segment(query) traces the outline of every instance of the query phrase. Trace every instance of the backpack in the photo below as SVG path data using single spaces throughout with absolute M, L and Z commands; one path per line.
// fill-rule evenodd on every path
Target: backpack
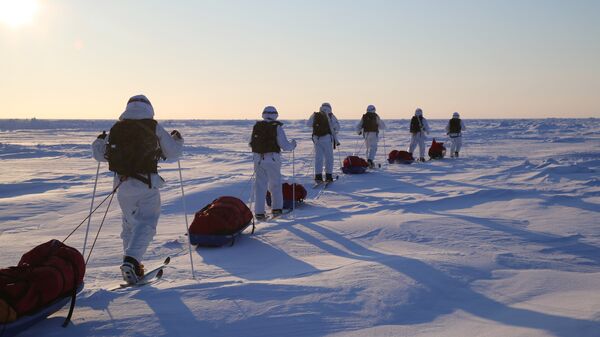
M 377 114 L 375 113 L 365 113 L 362 117 L 362 127 L 364 132 L 378 132 L 379 130 L 379 126 L 377 122 Z
M 410 127 L 410 132 L 413 133 L 417 133 L 422 131 L 423 129 L 423 117 L 421 116 L 413 116 L 411 120 Z
M 429 149 L 428 154 L 431 159 L 441 159 L 445 156 L 446 150 L 445 145 L 444 147 L 443 142 L 436 142 L 434 138 L 432 144 Z
M 459 118 L 451 118 L 449 122 L 449 133 L 452 133 L 457 134 L 461 132 L 461 119 Z
M 330 129 L 329 120 L 326 114 L 324 113 L 319 112 L 315 112 L 314 114 L 313 123 L 313 135 L 319 137 L 324 136 L 331 133 Z
M 410 164 L 415 161 L 412 155 L 412 154 L 406 151 L 404 151 L 394 150 L 389 153 L 388 158 L 388 162 L 391 164 L 395 163 L 404 164 Z
M 253 152 L 262 154 L 266 153 L 275 152 L 279 153 L 281 150 L 277 142 L 277 126 L 281 126 L 282 123 L 275 121 L 259 121 L 254 125 L 251 137 L 251 141 L 250 144 Z
M 346 174 L 358 174 L 365 173 L 368 166 L 369 166 L 367 161 L 357 156 L 349 156 L 344 159 L 343 163 L 342 172 Z
M 207 205 L 196 213 L 193 221 L 189 228 L 190 242 L 193 245 L 206 246 L 221 246 L 227 243 L 233 245 L 235 238 L 239 235 L 252 223 L 253 215 L 250 209 L 238 198 L 230 196 L 224 196 L 216 199 L 211 203 Z M 251 232 L 254 233 L 254 226 Z
M 45 308 L 60 298 L 70 298 L 83 283 L 85 272 L 85 264 L 84 259 L 77 249 L 68 246 L 57 240 L 51 240 L 34 248 L 22 256 L 17 266 L 0 269 L 0 323 L 8 323 L 13 322 L 25 315 L 33 315 L 38 312 L 42 312 Z M 46 315 L 51 314 L 46 311 Z
M 127 119 L 116 122 L 110 130 L 105 156 L 109 163 L 109 170 L 115 172 L 121 176 L 132 177 L 143 181 L 149 184 L 149 180 L 140 175 L 157 174 L 157 164 L 162 155 L 158 138 L 156 134 L 157 121 L 151 119 L 131 120 Z
M 292 209 L 293 207 L 294 193 L 295 195 L 296 205 L 303 203 L 303 202 L 307 195 L 307 192 L 303 185 L 295 183 L 293 185 L 288 183 L 282 183 L 283 201 L 283 209 Z M 269 191 L 267 191 L 266 201 L 267 205 L 271 206 L 272 201 L 271 199 L 271 195 Z M 295 186 L 295 192 L 293 187 L 293 186 Z

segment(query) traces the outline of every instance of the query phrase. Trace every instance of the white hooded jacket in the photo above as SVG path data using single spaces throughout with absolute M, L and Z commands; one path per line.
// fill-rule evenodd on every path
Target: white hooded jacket
M 156 132 L 163 155 L 168 160 L 175 160 L 181 156 L 184 142 L 182 139 L 172 136 L 158 123 L 156 127 Z M 150 104 L 139 101 L 134 101 L 127 104 L 126 109 L 118 119 L 123 120 L 127 119 L 131 120 L 154 119 L 154 112 L 153 108 Z M 100 162 L 107 162 L 105 156 L 107 139 L 97 138 L 92 144 L 93 158 Z M 157 174 L 151 174 L 152 187 L 161 187 L 165 181 Z M 145 96 L 141 95 L 131 97 L 130 101 L 134 99 L 144 99 L 149 102 Z
M 340 129 L 340 125 L 338 120 L 332 112 L 330 107 L 326 105 L 322 105 L 320 108 L 320 112 L 322 112 L 326 114 L 328 118 L 329 126 L 332 138 L 332 140 L 336 146 L 340 144 L 337 138 L 337 135 Z M 309 118 L 306 125 L 312 128 L 313 127 L 314 119 L 315 114 L 313 113 Z
M 276 129 L 277 135 L 277 143 L 281 150 L 286 151 L 290 151 L 294 150 L 296 146 L 295 140 L 289 141 L 282 127 L 279 124 Z M 262 117 L 264 121 L 277 121 L 277 114 L 263 113 Z M 252 135 L 247 145 L 251 146 L 250 144 L 252 140 Z
M 462 118 L 460 124 L 461 128 L 461 132 L 457 133 L 450 133 L 450 120 L 447 124 L 445 128 L 446 134 L 451 137 L 460 137 L 462 132 L 466 130 L 466 128 L 463 121 L 462 122 Z M 455 118 L 454 116 L 453 119 Z M 458 118 L 460 117 L 455 117 Z

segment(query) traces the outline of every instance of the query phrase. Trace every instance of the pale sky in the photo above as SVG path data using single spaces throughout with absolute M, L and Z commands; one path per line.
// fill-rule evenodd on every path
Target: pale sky
M 428 118 L 449 118 L 455 110 L 464 118 L 600 117 L 600 1 L 574 0 L 344 0 L 204 0 L 101 0 L 0 0 L 0 118 L 113 119 L 118 117 L 130 96 L 143 93 L 153 102 L 157 119 L 256 119 L 265 105 L 277 106 L 281 119 L 306 118 L 324 102 L 330 102 L 338 118 L 358 119 L 372 103 L 383 118 L 409 118 L 419 106 Z M 19 11 L 15 6 L 28 2 L 34 4 Z

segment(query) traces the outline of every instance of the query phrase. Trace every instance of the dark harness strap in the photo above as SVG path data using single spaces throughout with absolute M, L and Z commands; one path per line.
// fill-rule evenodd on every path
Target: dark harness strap
M 136 174 L 128 176 L 120 176 L 120 180 L 123 181 L 127 180 L 128 178 L 132 178 L 140 181 L 149 186 L 149 188 L 152 188 L 151 174 L 149 173 L 145 176 L 139 173 L 136 173 Z

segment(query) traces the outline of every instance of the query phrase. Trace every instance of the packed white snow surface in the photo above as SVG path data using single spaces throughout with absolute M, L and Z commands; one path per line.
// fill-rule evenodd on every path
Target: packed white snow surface
M 85 289 L 79 295 L 71 327 L 60 328 L 66 308 L 25 332 L 21 336 L 503 336 L 600 336 L 600 119 L 551 119 L 543 120 L 467 120 L 462 157 L 409 165 L 385 165 L 384 152 L 408 147 L 408 120 L 387 121 L 388 129 L 381 137 L 379 161 L 383 167 L 362 175 L 342 176 L 324 192 L 311 188 L 311 133 L 302 120 L 285 123 L 287 134 L 299 142 L 293 167 L 291 153 L 285 154 L 283 173 L 289 181 L 294 177 L 308 188 L 309 199 L 292 214 L 258 225 L 255 234 L 246 233 L 231 247 L 193 249 L 196 278 L 191 275 L 185 232 L 185 221 L 176 162 L 161 164 L 161 173 L 168 183 L 162 191 L 163 206 L 157 234 L 143 263 L 151 267 L 171 255 L 173 259 L 162 281 L 151 286 L 121 291 L 106 290 L 120 281 L 121 245 L 119 207 L 113 202 L 87 268 Z M 88 214 L 97 165 L 90 155 L 90 144 L 100 131 L 109 129 L 113 121 L 82 121 L 0 120 L 0 266 L 15 265 L 25 251 L 52 238 L 63 239 Z M 198 210 L 217 197 L 229 194 L 249 201 L 252 164 L 247 142 L 253 121 L 162 121 L 167 130 L 179 129 L 187 141 L 181 161 L 189 221 Z M 364 148 L 353 129 L 356 121 L 342 121 L 341 145 L 335 161 Z M 101 164 L 96 204 L 110 192 L 112 180 L 106 164 Z M 431 121 L 432 137 L 447 142 L 443 132 L 446 121 Z M 82 249 L 85 223 L 66 243 Z M 103 206 L 93 217 L 88 252 L 104 211 Z

